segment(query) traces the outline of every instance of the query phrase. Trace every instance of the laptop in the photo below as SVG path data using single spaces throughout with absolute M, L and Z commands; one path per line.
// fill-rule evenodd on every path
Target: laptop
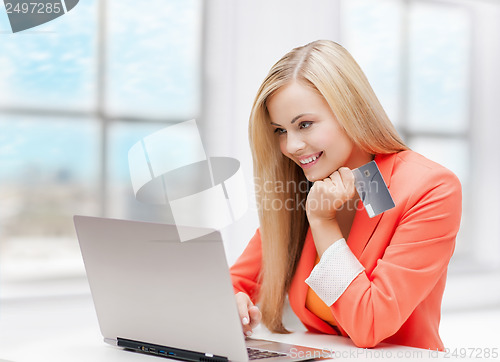
M 74 222 L 101 332 L 105 342 L 126 349 L 180 360 L 209 362 L 244 361 L 263 358 L 267 361 L 284 360 L 295 361 L 311 359 L 321 355 L 322 350 L 261 340 L 245 338 L 238 313 L 221 235 L 216 231 L 211 231 L 207 234 L 192 240 L 180 242 L 178 227 L 174 225 L 83 216 L 74 216 Z

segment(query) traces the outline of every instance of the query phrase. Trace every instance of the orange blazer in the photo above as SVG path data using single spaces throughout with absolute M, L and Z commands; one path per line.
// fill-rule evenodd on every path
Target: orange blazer
M 457 177 L 449 170 L 412 151 L 405 151 L 387 155 L 376 155 L 375 160 L 395 202 L 396 207 L 370 219 L 362 206 L 356 213 L 347 244 L 366 270 L 356 277 L 341 296 L 329 309 L 339 325 L 358 347 L 373 347 L 382 341 L 395 344 L 435 350 L 445 349 L 439 335 L 441 303 L 446 281 L 447 268 L 454 249 L 461 218 L 461 186 Z M 317 255 L 312 235 L 309 229 L 300 260 L 288 293 L 291 308 L 309 331 L 332 334 L 336 334 L 333 328 L 308 310 L 305 306 L 306 295 L 309 287 L 304 280 L 310 275 Z M 242 254 L 231 268 L 231 277 L 235 291 L 246 292 L 254 302 L 258 302 L 259 285 L 259 275 L 261 267 L 261 241 L 258 229 Z

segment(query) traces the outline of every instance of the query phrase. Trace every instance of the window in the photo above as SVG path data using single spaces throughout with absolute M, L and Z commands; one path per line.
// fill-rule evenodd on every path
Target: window
M 0 201 L 0 262 L 3 280 L 26 279 L 67 276 L 81 271 L 79 251 L 72 220 L 73 214 L 82 214 L 145 219 L 168 217 L 163 211 L 151 210 L 135 201 L 129 178 L 127 156 L 129 147 L 143 137 L 172 123 L 197 117 L 201 111 L 201 58 L 202 2 L 198 0 L 152 0 L 143 5 L 131 0 L 113 0 L 105 1 L 87 0 L 79 3 L 72 11 L 53 21 L 24 32 L 12 34 L 5 11 L 0 11 L 0 42 L 2 46 L 0 57 Z
M 496 285 L 500 277 L 500 229 L 497 221 L 500 216 L 500 197 L 491 189 L 491 180 L 500 176 L 500 165 L 492 160 L 497 151 L 496 137 L 499 133 L 497 102 L 493 95 L 498 93 L 498 66 L 500 55 L 500 46 L 492 34 L 497 34 L 500 9 L 497 3 L 486 1 L 446 0 L 382 0 L 375 3 L 368 0 L 344 0 L 342 4 L 342 40 L 364 70 L 387 113 L 409 146 L 415 150 L 451 169 L 460 178 L 463 189 L 463 201 L 462 220 L 454 255 L 451 261 L 443 306 L 448 311 L 461 309 L 480 308 L 497 305 L 500 299 L 496 290 L 490 285 Z
M 472 50 L 471 43 L 473 26 L 470 8 L 450 1 L 402 0 L 381 0 L 375 4 L 368 0 L 342 1 L 344 22 L 342 28 L 343 42 L 364 70 L 387 113 L 410 148 L 449 168 L 460 178 L 463 189 L 463 219 L 452 264 L 459 264 L 466 259 L 469 264 L 471 248 L 470 235 L 472 217 L 470 203 L 472 189 L 470 177 L 471 171 L 471 140 L 469 131 L 471 126 L 471 62 Z

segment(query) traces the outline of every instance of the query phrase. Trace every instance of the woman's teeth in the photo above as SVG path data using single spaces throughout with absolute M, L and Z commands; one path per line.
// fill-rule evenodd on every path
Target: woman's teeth
M 321 154 L 318 154 L 320 155 L 310 157 L 310 158 L 302 160 L 300 160 L 300 163 L 304 165 L 312 162 L 316 160 Z

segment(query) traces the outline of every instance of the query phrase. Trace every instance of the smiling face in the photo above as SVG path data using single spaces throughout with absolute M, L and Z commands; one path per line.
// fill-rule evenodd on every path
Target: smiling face
M 272 125 L 280 146 L 281 152 L 302 168 L 307 179 L 312 182 L 325 179 L 341 167 L 356 168 L 372 160 L 372 155 L 363 151 L 352 142 L 340 125 L 325 99 L 317 92 L 309 87 L 297 82 L 293 82 L 281 88 L 267 100 L 267 106 L 270 116 Z

